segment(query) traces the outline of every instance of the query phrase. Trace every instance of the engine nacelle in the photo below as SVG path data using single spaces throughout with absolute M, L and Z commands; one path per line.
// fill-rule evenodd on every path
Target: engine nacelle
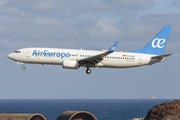
M 62 67 L 66 69 L 78 69 L 79 68 L 79 64 L 77 60 L 63 60 Z

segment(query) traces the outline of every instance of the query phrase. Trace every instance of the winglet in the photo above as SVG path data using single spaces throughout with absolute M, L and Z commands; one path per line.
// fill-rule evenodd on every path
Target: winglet
M 116 41 L 113 46 L 111 46 L 108 50 L 108 52 L 114 52 L 116 47 L 118 43 L 118 41 Z

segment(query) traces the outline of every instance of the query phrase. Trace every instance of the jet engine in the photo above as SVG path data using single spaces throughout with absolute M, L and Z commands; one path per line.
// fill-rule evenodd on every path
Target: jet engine
M 66 69 L 78 69 L 79 68 L 79 64 L 77 60 L 63 60 L 62 67 Z

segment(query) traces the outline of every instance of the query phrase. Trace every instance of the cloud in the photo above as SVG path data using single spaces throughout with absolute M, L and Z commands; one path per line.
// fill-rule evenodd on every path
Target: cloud
M 178 0 L 173 0 L 172 3 L 173 6 L 179 7 L 180 5 L 180 1 Z
M 153 0 L 144 0 L 146 1 L 142 0 L 137 1 L 139 2 L 132 0 L 125 1 L 121 0 L 115 0 L 111 1 L 105 0 L 105 2 L 109 5 L 110 5 L 112 10 L 113 10 L 115 6 L 116 10 L 118 7 L 119 11 L 129 11 L 134 12 L 135 10 L 139 10 L 143 8 L 148 8 L 153 6 L 155 1 Z
M 0 2 L 0 6 L 2 6 L 7 2 L 5 0 L 1 0 Z
M 89 33 L 90 31 L 90 36 L 93 38 L 98 38 L 100 37 L 104 39 L 117 39 L 115 38 L 119 37 L 120 33 L 121 34 L 123 33 L 117 28 L 116 24 L 112 21 L 103 20 L 99 20 L 94 26 L 90 28 Z
M 90 43 L 97 48 L 99 43 L 103 40 L 105 45 L 113 42 L 116 40 L 120 40 L 121 43 L 126 45 L 130 42 L 138 42 L 138 44 L 143 45 L 150 39 L 153 37 L 152 34 L 156 34 L 164 25 L 168 24 L 173 26 L 173 34 L 175 34 L 176 38 L 179 33 L 178 26 L 179 26 L 178 22 L 177 22 L 180 18 L 178 13 L 174 14 L 146 14 L 140 15 L 141 11 L 152 8 L 155 2 L 154 0 L 146 0 L 148 1 L 141 0 L 135 3 L 133 0 L 127 1 L 120 0 L 106 1 L 108 0 L 103 1 L 97 0 L 87 1 L 79 0 L 75 2 L 70 0 L 61 0 L 63 1 L 55 0 L 51 1 L 51 0 L 40 1 L 32 0 L 31 2 L 18 0 L 16 2 L 8 0 L 3 3 L 1 8 L 3 14 L 0 15 L 0 33 L 1 39 L 6 39 L 12 46 L 16 43 L 21 43 L 19 47 L 24 44 L 24 45 L 41 46 L 48 46 L 48 45 L 60 47 L 57 43 L 68 47 L 79 47 L 78 44 L 80 42 L 84 42 L 84 46 L 88 48 Z M 144 40 L 145 37 L 148 40 Z

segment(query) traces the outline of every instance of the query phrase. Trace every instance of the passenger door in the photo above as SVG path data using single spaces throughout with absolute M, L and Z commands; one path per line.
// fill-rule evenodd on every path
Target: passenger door
M 26 57 L 29 58 L 30 58 L 30 50 L 28 48 L 26 51 Z

